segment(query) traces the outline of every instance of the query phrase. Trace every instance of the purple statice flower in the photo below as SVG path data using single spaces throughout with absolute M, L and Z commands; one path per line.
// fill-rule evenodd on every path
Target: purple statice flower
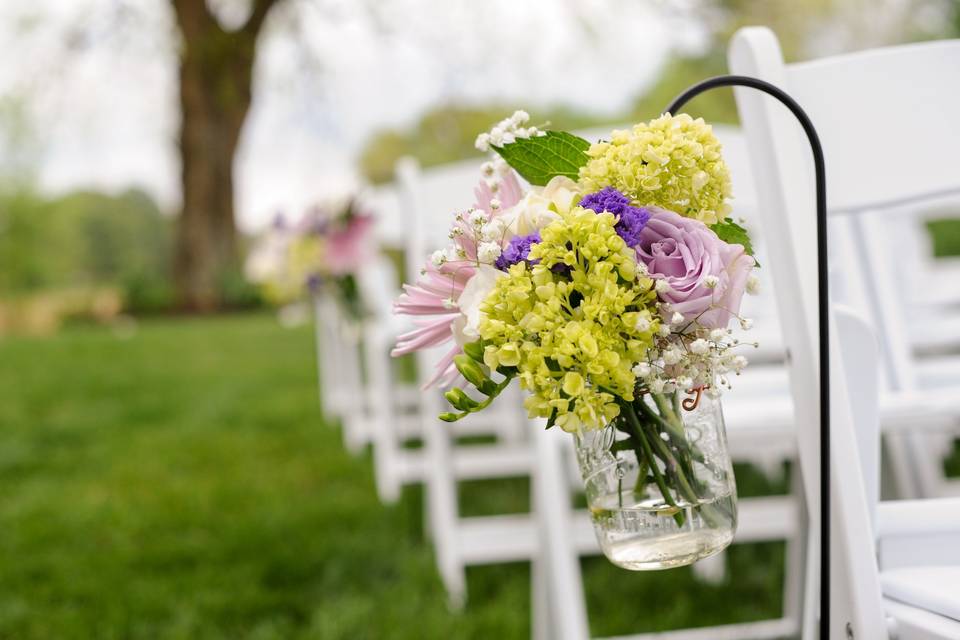
M 580 202 L 579 206 L 601 213 L 605 211 L 613 214 L 619 218 L 614 229 L 629 247 L 634 248 L 640 243 L 640 235 L 650 218 L 650 212 L 644 208 L 631 206 L 629 199 L 615 188 L 608 186 L 600 191 L 585 196 Z
M 306 286 L 308 290 L 311 294 L 315 294 L 319 292 L 323 283 L 323 279 L 321 275 L 317 273 L 310 273 L 306 279 Z
M 530 250 L 532 244 L 540 243 L 541 239 L 539 230 L 527 235 L 514 236 L 509 242 L 495 262 L 495 267 L 500 270 L 507 271 L 509 267 L 520 262 L 525 261 L 532 265 L 538 263 L 540 260 L 527 260 Z

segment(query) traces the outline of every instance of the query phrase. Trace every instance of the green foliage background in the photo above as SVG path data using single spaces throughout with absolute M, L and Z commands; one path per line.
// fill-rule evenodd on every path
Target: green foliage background
M 128 305 L 134 310 L 153 310 L 168 307 L 172 300 L 170 281 L 173 221 L 162 215 L 153 200 L 141 190 L 130 190 L 117 195 L 83 191 L 52 199 L 43 198 L 31 190 L 20 188 L 0 196 L 0 296 L 14 297 L 39 290 L 80 288 L 101 285 L 118 285 L 125 291 Z

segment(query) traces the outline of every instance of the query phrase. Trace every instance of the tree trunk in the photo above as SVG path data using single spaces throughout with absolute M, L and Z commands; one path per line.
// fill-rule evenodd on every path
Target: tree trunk
M 178 222 L 175 262 L 175 278 L 181 307 L 190 311 L 211 311 L 221 308 L 224 302 L 222 295 L 224 280 L 240 270 L 234 210 L 233 162 L 242 129 L 251 101 L 251 83 L 257 37 L 266 15 L 275 0 L 260 0 L 254 3 L 251 17 L 242 28 L 232 32 L 224 31 L 202 0 L 174 0 L 174 6 L 183 39 L 180 63 L 181 126 L 179 139 L 182 168 L 183 209 Z

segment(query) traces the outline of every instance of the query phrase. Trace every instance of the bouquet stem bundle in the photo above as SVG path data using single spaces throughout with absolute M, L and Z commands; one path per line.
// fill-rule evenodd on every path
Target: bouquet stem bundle
M 713 496 L 709 487 L 700 480 L 694 469 L 695 463 L 705 464 L 704 453 L 687 438 L 681 413 L 682 409 L 679 393 L 649 393 L 655 407 L 650 406 L 643 395 L 632 402 L 620 400 L 621 415 L 614 423 L 615 428 L 627 437 L 614 443 L 614 450 L 632 449 L 640 466 L 633 492 L 639 500 L 647 494 L 648 485 L 654 484 L 658 489 L 665 503 L 675 509 L 674 518 L 680 528 L 685 524 L 684 506 L 697 505 L 709 501 Z M 703 516 L 710 519 L 714 516 L 712 505 L 704 505 Z

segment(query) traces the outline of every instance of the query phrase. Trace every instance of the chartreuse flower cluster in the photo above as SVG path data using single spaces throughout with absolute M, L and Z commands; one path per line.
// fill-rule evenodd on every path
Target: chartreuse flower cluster
M 658 325 L 655 312 L 656 295 L 651 278 L 638 276 L 635 254 L 615 231 L 616 216 L 577 207 L 542 229 L 540 242 L 530 248 L 529 261 L 512 265 L 481 306 L 480 332 L 484 363 L 491 369 L 515 371 L 522 387 L 532 392 L 524 403 L 531 417 L 546 417 L 567 431 L 602 428 L 621 412 L 617 399 L 632 401 L 637 376 L 631 369 L 644 358 Z
M 701 119 L 694 119 L 685 113 L 674 116 L 666 114 L 648 123 L 636 124 L 630 131 L 620 130 L 612 132 L 610 141 L 592 144 L 586 152 L 589 159 L 580 170 L 580 182 L 585 192 L 598 191 L 607 186 L 612 186 L 641 206 L 656 205 L 710 225 L 723 221 L 731 210 L 726 200 L 731 197 L 731 184 L 728 169 L 721 156 L 721 147 L 710 126 Z

